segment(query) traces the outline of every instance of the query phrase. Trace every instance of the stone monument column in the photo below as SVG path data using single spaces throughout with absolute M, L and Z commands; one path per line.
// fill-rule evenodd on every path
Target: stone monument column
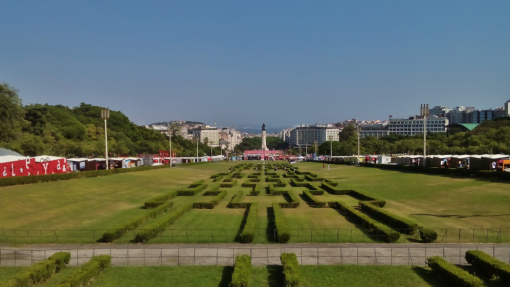
M 262 145 L 261 150 L 268 150 L 266 143 L 266 137 L 265 124 L 263 124 L 262 129 Z

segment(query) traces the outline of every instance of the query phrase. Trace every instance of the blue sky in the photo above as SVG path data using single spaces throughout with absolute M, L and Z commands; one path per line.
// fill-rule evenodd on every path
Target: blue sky
M 76 106 L 83 102 L 122 111 L 138 124 L 170 120 L 195 120 L 226 125 L 260 125 L 264 121 L 269 128 L 304 123 L 321 123 L 341 121 L 348 119 L 387 119 L 388 115 L 405 117 L 419 112 L 419 104 L 456 106 L 460 105 L 487 108 L 501 106 L 510 96 L 510 1 L 213 1 L 19 1 L 2 1 L 0 60 L 0 82 L 5 82 L 19 89 L 24 103 L 44 103 Z

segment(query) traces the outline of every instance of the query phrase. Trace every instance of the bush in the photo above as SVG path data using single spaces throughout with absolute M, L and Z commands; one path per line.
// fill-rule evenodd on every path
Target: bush
M 57 273 L 68 264 L 71 256 L 69 252 L 58 252 L 51 256 L 47 259 L 36 263 L 33 265 L 25 268 L 21 271 L 13 276 L 4 281 L 0 286 L 7 287 L 22 287 L 35 285 L 42 281 L 49 279 L 54 273 Z
M 236 178 L 239 179 L 243 178 L 244 174 L 239 172 L 237 172 L 233 174 L 232 177 L 232 178 Z
M 111 266 L 111 259 L 110 255 L 102 255 L 98 256 L 94 256 L 91 260 L 75 270 L 65 279 L 61 282 L 59 286 L 66 287 L 84 286 L 88 284 L 93 278 L 97 276 L 103 271 Z
M 465 258 L 467 262 L 471 264 L 477 272 L 486 276 L 491 277 L 495 276 L 499 278 L 499 282 L 508 286 L 510 282 L 510 265 L 492 257 L 484 252 L 476 250 L 470 250 L 466 252 Z
M 279 204 L 281 208 L 296 208 L 299 206 L 300 202 L 298 197 L 295 193 L 291 191 L 287 191 L 284 195 L 286 195 L 290 200 L 290 202 L 286 202 L 280 203 Z
M 194 202 L 193 204 L 193 208 L 196 209 L 213 209 L 219 202 L 221 200 L 226 196 L 227 192 L 228 191 L 224 191 L 218 192 L 220 191 L 216 191 L 214 192 L 209 192 L 215 196 L 209 201 L 207 202 Z M 206 196 L 205 193 L 204 196 Z
M 295 253 L 282 253 L 280 257 L 283 269 L 283 273 L 285 282 L 284 286 L 288 286 L 297 287 L 302 286 L 301 283 L 299 268 L 299 264 Z
M 193 196 L 197 194 L 206 189 L 208 185 L 206 184 L 193 184 L 188 187 L 189 188 L 184 188 L 177 191 L 177 195 L 180 196 Z
M 234 272 L 232 274 L 232 280 L 229 286 L 234 287 L 248 287 L 249 285 L 251 270 L 251 257 L 248 255 L 236 255 L 236 260 L 234 268 Z
M 327 179 L 323 180 L 328 184 L 335 187 L 338 186 L 338 182 L 332 181 Z
M 333 185 L 327 182 L 327 181 L 321 183 L 321 187 L 329 193 L 337 195 L 346 195 L 350 193 L 352 191 L 350 190 L 342 190 L 336 187 L 336 185 Z M 337 185 L 339 184 L 337 183 L 336 183 Z
M 422 228 L 419 228 L 420 237 L 424 243 L 430 243 L 436 240 L 438 235 L 437 234 L 434 230 L 421 227 Z
M 305 187 L 307 187 L 309 192 L 313 195 L 323 195 L 324 193 L 324 191 L 319 189 L 316 187 L 310 184 L 309 184 Z
M 280 207 L 278 203 L 273 203 L 273 208 L 275 219 L 276 232 L 278 237 L 278 241 L 281 243 L 285 243 L 289 241 L 290 239 L 290 234 L 287 227 L 283 214 Z
M 305 179 L 309 181 L 315 181 L 320 182 L 324 180 L 324 178 L 321 178 L 317 177 L 317 175 L 307 174 L 309 175 L 305 175 Z
M 146 209 L 150 209 L 155 208 L 161 205 L 168 200 L 177 196 L 177 192 L 176 191 L 172 191 L 172 192 L 158 196 L 144 203 L 144 205 Z
M 369 218 L 365 215 L 349 206 L 341 202 L 337 202 L 336 205 L 338 208 L 359 223 L 364 227 L 369 228 L 372 232 L 377 234 L 378 236 L 382 235 L 386 240 L 386 241 L 390 243 L 395 242 L 400 238 L 400 233 L 394 230 L 385 228 L 381 226 L 378 222 Z
M 440 257 L 436 256 L 427 259 L 427 263 L 430 268 L 435 272 L 445 279 L 453 286 L 466 286 L 473 287 L 484 286 L 483 281 L 479 278 L 456 266 L 446 261 Z
M 141 243 L 146 241 L 155 237 L 164 231 L 167 226 L 172 224 L 180 218 L 180 217 L 193 208 L 193 204 L 189 203 L 179 207 L 179 208 L 172 210 L 162 217 L 146 227 L 146 229 L 140 230 L 135 234 L 134 242 Z
M 219 175 L 221 176 L 217 176 L 219 177 L 214 178 L 213 182 L 221 182 L 223 180 L 223 176 Z
M 249 209 L 245 224 L 243 229 L 241 233 L 240 234 L 240 242 L 245 243 L 250 243 L 252 242 L 254 238 L 257 221 L 258 203 L 254 203 L 249 206 Z
M 261 186 L 260 184 L 256 184 L 253 188 L 251 192 L 250 190 L 250 195 L 254 196 L 258 196 L 260 194 L 261 190 Z
M 353 190 L 350 190 L 349 195 L 357 199 L 365 201 L 374 201 L 378 200 L 361 192 Z
M 303 195 L 307 201 L 312 202 L 314 207 L 318 208 L 322 208 L 326 206 L 326 202 L 322 201 L 319 200 L 315 198 L 315 196 L 311 194 L 309 190 L 305 190 L 304 192 L 303 190 Z
M 303 182 L 305 181 L 301 178 L 291 178 L 290 180 L 291 184 L 295 187 L 305 187 L 309 185 L 307 182 Z
M 225 188 L 232 188 L 235 184 L 236 186 L 237 180 L 231 179 L 225 179 L 220 185 L 220 187 Z
M 360 201 L 359 204 L 363 211 L 368 214 L 375 218 L 379 221 L 393 228 L 406 230 L 408 234 L 414 234 L 418 228 L 418 224 L 411 221 L 392 214 L 370 203 Z
M 10 186 L 14 185 L 27 184 L 48 182 L 81 178 L 89 178 L 102 176 L 106 176 L 124 173 L 140 171 L 144 171 L 165 168 L 169 168 L 169 165 L 164 165 L 160 166 L 144 166 L 132 168 L 101 170 L 78 172 L 64 173 L 60 174 L 40 175 L 35 175 L 14 177 L 2 178 L 0 180 L 0 187 L 5 186 Z
M 111 242 L 116 239 L 120 238 L 122 236 L 127 232 L 135 229 L 150 219 L 157 217 L 159 215 L 164 213 L 173 206 L 173 202 L 167 202 L 154 209 L 152 209 L 146 213 L 128 221 L 110 231 L 103 233 L 102 242 Z
M 234 195 L 230 202 L 229 201 L 228 207 L 233 208 L 246 208 L 250 206 L 251 204 L 252 203 L 242 202 L 241 202 L 244 195 L 243 191 L 239 190 L 241 191 L 237 191 L 236 195 Z

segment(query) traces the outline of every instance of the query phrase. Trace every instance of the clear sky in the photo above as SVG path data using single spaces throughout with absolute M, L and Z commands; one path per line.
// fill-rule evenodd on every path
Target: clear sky
M 296 124 L 335 122 L 353 118 L 366 120 L 408 116 L 419 113 L 419 104 L 456 106 L 460 105 L 487 108 L 502 106 L 510 97 L 510 1 L 451 1 L 416 1 L 412 0 L 392 1 L 191 1 L 50 1 L 3 0 L 1 5 L 0 82 L 5 82 L 19 89 L 24 103 L 44 103 L 76 106 L 83 102 L 122 111 L 138 124 L 172 120 L 192 120 L 229 125 L 261 125 L 264 121 L 269 128 Z

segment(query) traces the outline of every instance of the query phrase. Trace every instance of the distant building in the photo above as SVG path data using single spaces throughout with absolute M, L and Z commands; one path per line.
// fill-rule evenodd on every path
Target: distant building
M 290 132 L 289 142 L 290 146 L 298 147 L 311 146 L 315 143 L 319 145 L 326 141 L 339 141 L 339 129 L 333 126 L 329 127 L 324 125 L 320 125 L 308 126 L 303 125 L 294 128 Z
M 405 135 L 410 136 L 418 134 L 423 134 L 423 128 L 424 122 L 423 118 L 419 119 L 412 117 L 408 119 L 390 119 L 388 126 L 388 134 L 394 134 Z M 427 133 L 446 133 L 446 127 L 449 123 L 449 120 L 445 117 L 431 116 L 427 118 L 427 128 L 426 126 Z
M 206 137 L 208 142 L 207 144 L 210 146 L 215 147 L 219 146 L 219 140 L 220 138 L 218 129 L 213 127 L 199 127 L 197 128 L 192 130 L 193 136 L 193 137 L 198 138 L 198 140 L 203 144 Z
M 389 131 L 388 127 L 389 127 L 388 123 L 383 123 L 385 124 L 374 124 L 360 125 L 361 128 L 360 135 L 361 138 L 367 137 L 369 136 L 378 138 L 389 135 Z

